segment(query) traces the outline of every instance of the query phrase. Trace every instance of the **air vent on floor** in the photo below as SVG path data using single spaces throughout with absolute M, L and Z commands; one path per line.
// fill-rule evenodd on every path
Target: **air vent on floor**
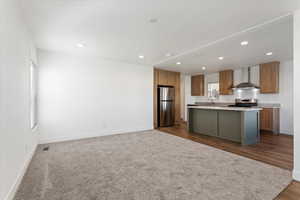
M 48 151 L 49 150 L 49 146 L 47 146 L 43 148 L 43 151 Z

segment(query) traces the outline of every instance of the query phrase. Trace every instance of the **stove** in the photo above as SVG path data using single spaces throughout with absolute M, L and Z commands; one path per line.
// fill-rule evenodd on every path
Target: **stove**
M 235 104 L 231 105 L 228 106 L 230 107 L 254 107 L 258 105 L 258 100 L 254 98 L 249 98 L 251 99 L 237 99 L 235 100 Z
M 257 105 L 257 103 L 253 104 L 254 103 L 243 103 L 241 104 L 239 103 L 236 104 L 228 105 L 228 107 L 256 107 Z

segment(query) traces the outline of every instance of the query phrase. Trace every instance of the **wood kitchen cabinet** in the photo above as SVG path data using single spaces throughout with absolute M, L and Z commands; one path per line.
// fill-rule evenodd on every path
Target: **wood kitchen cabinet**
M 175 86 L 176 88 L 177 84 L 177 80 L 178 74 L 180 79 L 180 76 L 178 72 L 174 72 L 168 71 L 167 74 L 167 85 Z
M 191 96 L 203 96 L 205 95 L 204 76 L 205 75 L 195 75 L 197 76 L 192 76 L 191 79 Z
M 279 93 L 279 70 L 280 62 L 272 62 L 268 63 L 260 64 L 260 93 Z
M 161 85 L 168 85 L 168 82 L 169 72 L 164 70 L 158 70 L 158 84 Z
M 164 70 L 157 70 L 158 81 L 158 85 L 169 86 L 174 86 L 177 84 L 176 80 L 177 82 L 177 77 L 179 73 L 177 72 L 168 71 Z
M 279 115 L 280 109 L 278 108 L 262 108 L 264 109 L 260 111 L 260 129 L 266 131 L 270 131 L 276 134 L 279 134 L 280 130 L 280 113 Z
M 157 88 L 160 86 L 173 86 L 175 89 L 175 124 L 179 124 L 181 120 L 180 109 L 180 73 L 178 72 L 168 71 L 154 68 L 154 83 L 153 88 L 154 96 L 153 94 L 154 99 L 153 100 L 154 104 L 153 108 L 154 114 L 153 120 L 154 118 L 154 127 L 156 128 L 158 127 L 157 120 L 157 94 Z
M 223 71 L 220 71 L 219 74 L 219 89 L 220 95 L 229 95 L 233 94 L 232 85 L 233 87 L 234 75 L 234 71 L 232 70 L 227 70 Z
M 181 119 L 181 113 L 180 98 L 181 100 L 180 91 L 180 74 L 179 72 L 175 72 L 175 123 L 178 124 L 180 123 Z

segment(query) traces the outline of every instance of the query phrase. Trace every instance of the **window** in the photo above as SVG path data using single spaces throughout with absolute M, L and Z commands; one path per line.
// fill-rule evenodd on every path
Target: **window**
M 35 64 L 31 60 L 30 73 L 30 125 L 33 130 L 37 125 L 37 69 Z
M 219 83 L 217 82 L 213 82 L 215 83 L 208 83 L 208 92 L 207 90 L 208 94 L 208 98 L 212 99 L 216 99 L 219 95 Z

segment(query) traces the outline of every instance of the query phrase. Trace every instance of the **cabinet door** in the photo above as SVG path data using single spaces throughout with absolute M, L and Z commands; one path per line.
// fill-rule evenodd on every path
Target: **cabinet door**
M 270 63 L 261 64 L 260 67 L 260 84 L 261 90 L 260 88 L 260 93 L 279 93 L 279 67 L 280 63 L 278 62 L 272 62 Z
M 260 129 L 263 130 L 272 131 L 273 129 L 273 109 L 271 108 L 262 108 L 264 109 L 260 111 Z
M 175 120 L 176 124 L 179 124 L 181 120 L 181 106 L 180 108 L 181 103 L 179 102 L 181 102 L 180 87 L 180 73 L 176 72 L 175 73 Z
M 170 86 L 174 86 L 175 88 L 176 84 L 177 79 L 176 81 L 177 73 L 178 72 L 174 72 L 168 71 L 168 78 L 167 76 L 168 80 L 168 85 Z
M 191 109 L 190 109 L 189 115 L 190 123 L 191 126 L 190 129 L 192 132 L 198 133 L 210 136 L 217 136 L 218 134 L 218 111 L 214 110 Z
M 243 112 L 231 111 L 219 111 L 218 114 L 218 122 L 219 128 L 218 126 L 219 132 L 218 130 L 219 134 L 218 136 L 224 139 L 225 139 L 237 142 L 241 142 L 241 118 L 242 120 L 241 113 Z
M 205 89 L 204 84 L 204 75 L 198 75 L 196 76 L 192 76 L 191 79 L 191 96 L 204 96 L 204 87 Z
M 233 87 L 233 70 L 227 70 L 223 71 L 220 71 L 219 74 L 219 87 L 220 95 L 229 95 L 233 94 L 232 85 Z
M 158 84 L 161 85 L 168 85 L 168 80 L 169 72 L 164 70 L 159 70 L 158 73 Z

